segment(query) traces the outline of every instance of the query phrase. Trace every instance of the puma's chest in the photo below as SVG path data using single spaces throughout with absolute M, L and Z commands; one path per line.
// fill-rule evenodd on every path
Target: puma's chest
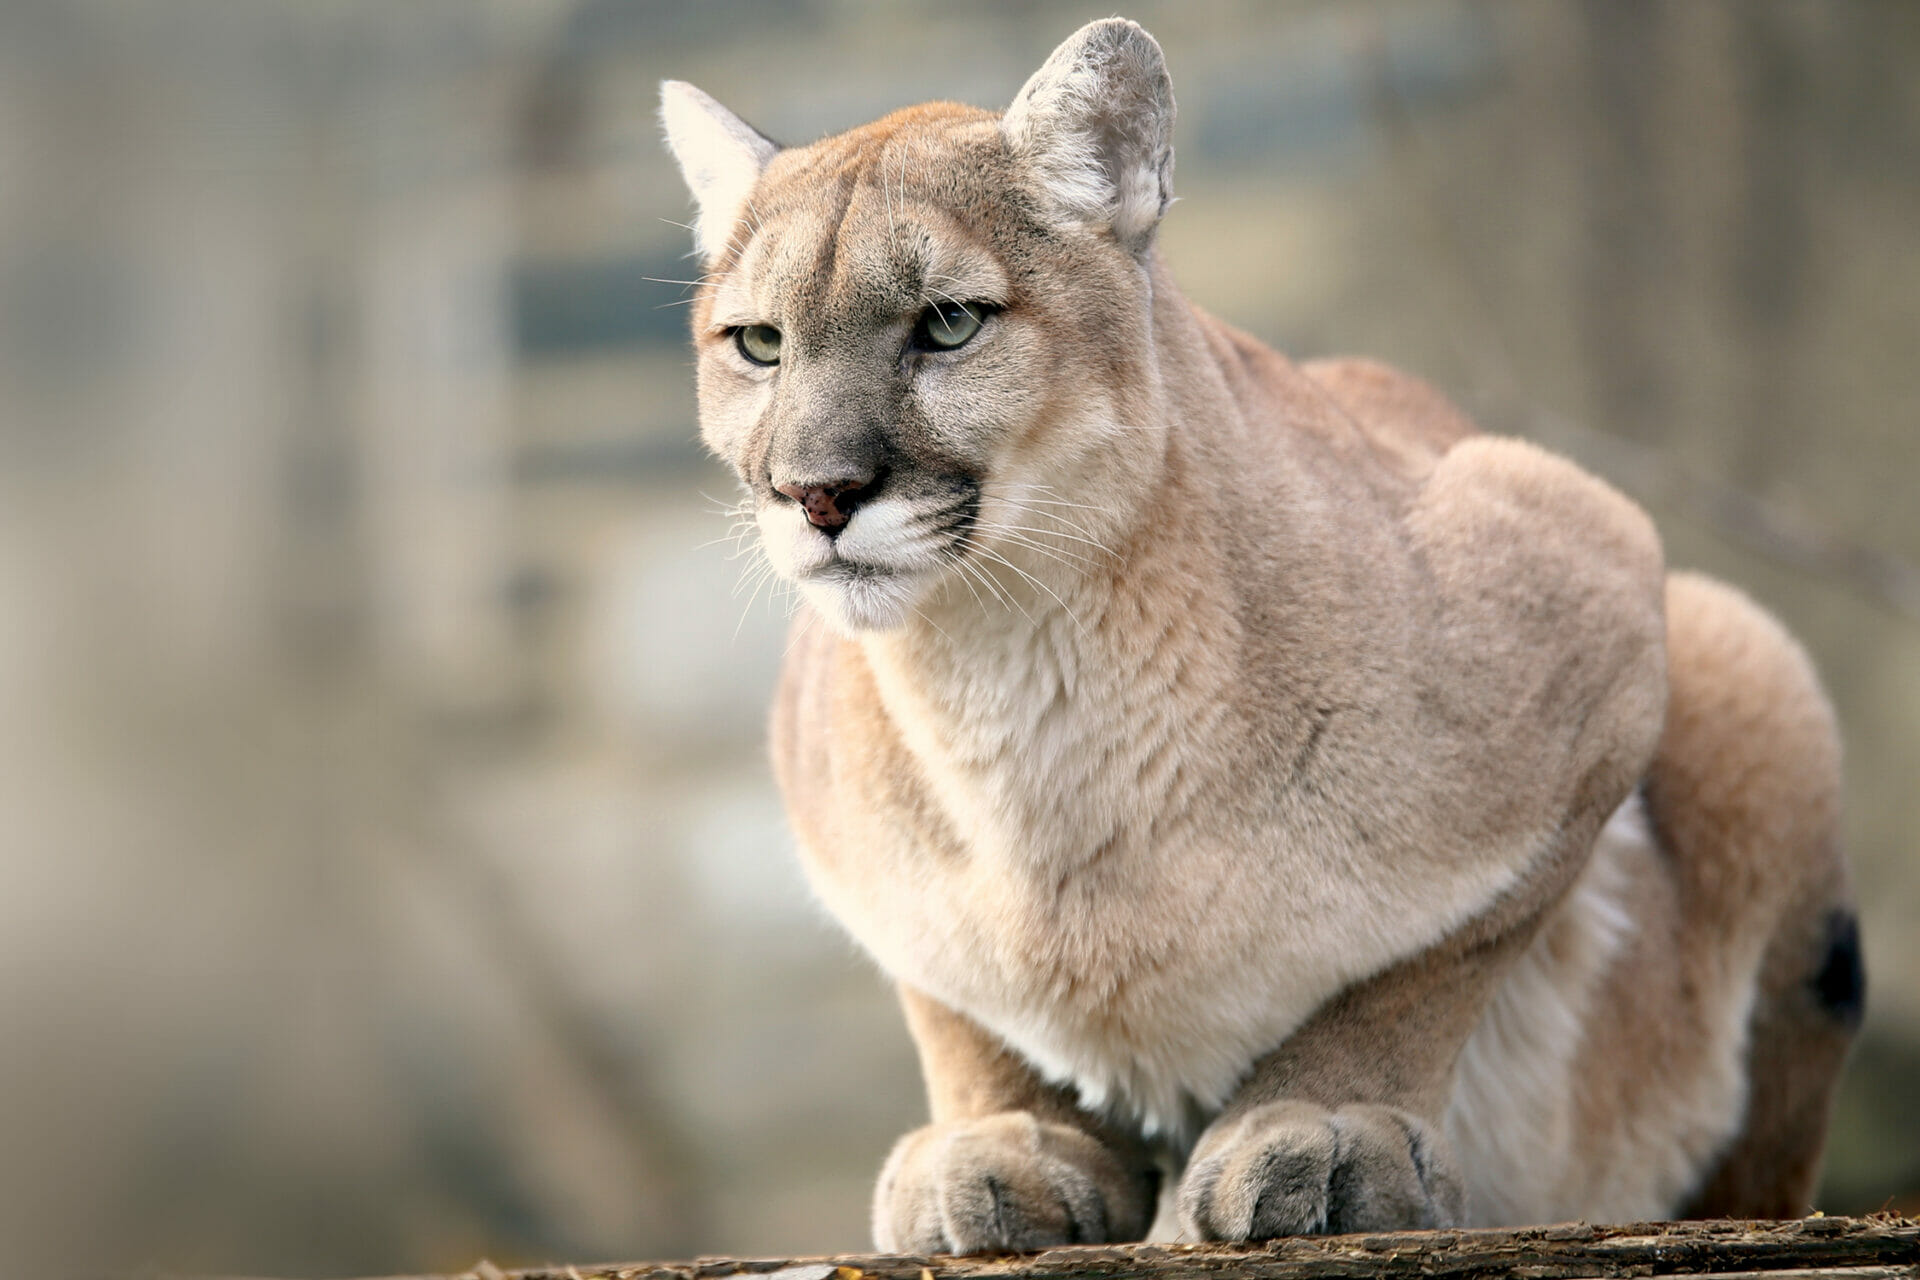
M 806 852 L 810 874 L 824 901 L 891 974 L 980 1021 L 1052 1079 L 1076 1083 L 1086 1103 L 1134 1112 L 1159 1130 L 1178 1132 L 1194 1113 L 1219 1107 L 1258 1057 L 1280 1043 L 1327 997 L 1405 951 L 1438 938 L 1499 888 L 1482 875 L 1449 884 L 1376 883 L 1309 821 L 1247 821 L 1226 804 L 1206 812 L 1207 822 L 1156 822 L 1152 805 L 1115 809 L 1111 790 L 1061 787 L 1047 807 L 1038 793 L 1023 798 L 1023 840 L 989 821 L 986 808 L 963 837 L 950 822 L 914 825 L 932 802 L 899 804 L 899 792 L 875 792 L 848 808 L 854 833 L 825 859 Z
M 1121 840 L 1075 871 L 1040 876 L 987 855 L 902 857 L 900 845 L 859 869 L 825 873 L 808 858 L 821 896 L 889 973 L 968 1015 L 1004 1039 L 1050 1079 L 1073 1082 L 1087 1103 L 1133 1112 L 1161 1130 L 1177 1130 L 1193 1108 L 1217 1108 L 1257 1056 L 1280 1041 L 1342 975 L 1312 971 L 1305 955 L 1248 926 L 1260 911 L 1226 911 L 1221 898 L 1261 892 L 1238 878 L 1218 847 L 1170 845 L 1147 853 Z M 1167 875 L 1163 869 L 1185 865 L 1199 875 Z

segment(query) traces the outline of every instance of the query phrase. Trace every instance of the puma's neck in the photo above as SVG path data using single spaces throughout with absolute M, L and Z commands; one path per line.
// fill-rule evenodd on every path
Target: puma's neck
M 1146 470 L 1083 487 L 1048 500 L 1078 504 L 1051 508 L 1031 496 L 1014 539 L 990 543 L 977 568 L 900 629 L 859 639 L 885 710 L 922 766 L 933 791 L 978 852 L 1030 873 L 1063 877 L 1096 861 L 1145 847 L 1150 832 L 1176 825 L 1197 798 L 1196 780 L 1180 768 L 1198 742 L 1219 737 L 1231 716 L 1229 694 L 1240 645 L 1234 585 L 1215 524 L 1218 489 L 1199 469 L 1183 412 L 1195 399 L 1172 395 L 1156 366 L 1150 403 L 1163 415 Z M 1191 359 L 1198 326 L 1171 289 L 1157 297 L 1156 313 L 1178 307 L 1180 356 Z

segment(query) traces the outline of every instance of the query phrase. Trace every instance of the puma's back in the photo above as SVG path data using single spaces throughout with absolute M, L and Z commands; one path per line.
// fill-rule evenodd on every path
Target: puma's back
M 1171 199 L 1173 99 L 1157 45 L 1130 22 L 1092 24 L 1054 54 L 1003 114 L 930 103 L 805 147 L 781 149 L 689 85 L 666 86 L 668 136 L 701 205 L 696 235 L 710 273 L 693 304 L 703 434 L 740 478 L 768 560 L 804 599 L 774 711 L 774 761 L 813 886 L 900 987 L 926 1068 L 935 1124 L 904 1139 L 883 1173 L 874 1221 L 886 1247 L 973 1249 L 1127 1237 L 1146 1229 L 1160 1171 L 1178 1171 L 1181 1225 L 1205 1238 L 1555 1216 L 1657 1216 L 1741 1183 L 1741 1143 L 1815 1154 L 1835 1057 L 1820 1007 L 1779 1014 L 1831 955 L 1846 887 L 1832 834 L 1836 769 L 1824 699 L 1790 639 L 1732 592 L 1665 576 L 1656 534 L 1637 507 L 1573 466 L 1523 443 L 1486 437 L 1423 383 L 1366 361 L 1293 362 L 1188 304 L 1157 255 L 1153 234 Z M 1648 1051 L 1676 1068 L 1651 1081 L 1634 1059 Z M 1783 1134 L 1763 1106 L 1802 1117 Z

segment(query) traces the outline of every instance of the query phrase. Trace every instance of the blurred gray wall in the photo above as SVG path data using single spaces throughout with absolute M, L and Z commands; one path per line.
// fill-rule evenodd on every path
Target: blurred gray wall
M 1112 5 L 584 2 L 12 3 L 0 7 L 0 1153 L 0 1264 L 336 1275 L 553 1260 L 861 1248 L 869 1182 L 892 1137 L 922 1114 L 913 1057 L 883 984 L 806 897 L 762 757 L 760 719 L 782 645 L 784 601 L 741 592 L 725 535 L 731 480 L 697 449 L 684 329 L 687 200 L 655 137 L 656 81 L 691 78 L 779 138 L 803 141 L 930 96 L 1001 105 L 1062 36 Z M 1920 1195 L 1920 892 L 1914 769 L 1920 742 L 1920 302 L 1920 8 L 1908 3 L 1245 3 L 1134 5 L 1168 49 L 1180 102 L 1178 190 L 1163 249 L 1195 301 L 1300 355 L 1365 351 L 1427 375 L 1489 424 L 1573 453 L 1653 507 L 1675 562 L 1726 575 L 1782 614 L 1812 648 L 1839 705 L 1850 749 L 1849 814 L 1873 978 L 1869 1025 L 1841 1103 L 1824 1203 L 1854 1211 Z

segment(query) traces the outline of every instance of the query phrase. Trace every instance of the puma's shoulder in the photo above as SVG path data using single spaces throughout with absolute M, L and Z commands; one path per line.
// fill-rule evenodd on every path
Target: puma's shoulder
M 1478 435 L 1458 442 L 1438 461 L 1404 519 L 1416 555 L 1444 603 L 1442 644 L 1471 667 L 1458 681 L 1472 698 L 1505 705 L 1519 712 L 1508 724 L 1511 745 L 1555 791 L 1586 788 L 1598 775 L 1629 779 L 1647 766 L 1662 727 L 1666 694 L 1665 572 L 1663 547 L 1651 520 L 1636 504 L 1590 473 L 1525 441 Z
M 1382 442 L 1435 459 L 1478 430 L 1470 419 L 1430 384 L 1379 361 L 1365 358 L 1346 357 L 1311 360 L 1300 364 L 1300 371 L 1321 387 L 1362 430 Z
M 1205 364 L 1205 373 L 1193 379 L 1199 401 L 1223 395 L 1249 420 L 1260 423 L 1284 422 L 1286 433 L 1317 436 L 1345 468 L 1366 472 L 1385 464 L 1385 472 L 1396 477 L 1395 489 L 1424 479 L 1440 456 L 1477 430 L 1472 421 L 1429 384 L 1377 360 L 1353 357 L 1324 358 L 1297 363 L 1252 335 L 1189 303 L 1188 308 L 1205 345 L 1162 350 L 1163 369 Z M 1220 406 L 1202 403 L 1196 408 L 1217 417 Z
M 1569 616 L 1611 620 L 1655 643 L 1660 639 L 1664 564 L 1660 539 L 1648 515 L 1635 503 L 1592 474 L 1523 440 L 1481 435 L 1460 441 L 1438 461 L 1407 515 L 1407 525 L 1445 589 L 1509 602 L 1514 627 L 1527 630 L 1549 603 L 1576 611 L 1556 619 L 1559 627 Z M 1582 647 L 1593 640 L 1591 632 L 1576 637 Z

